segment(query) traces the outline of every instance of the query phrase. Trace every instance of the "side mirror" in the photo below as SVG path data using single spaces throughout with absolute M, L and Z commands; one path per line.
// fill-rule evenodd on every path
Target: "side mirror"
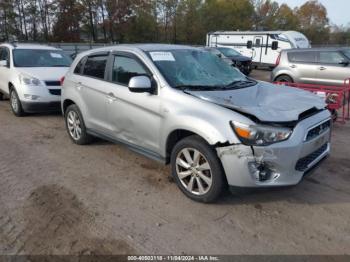
M 339 64 L 344 66 L 348 66 L 350 63 L 348 60 L 344 59 L 340 61 Z
M 135 76 L 130 79 L 128 87 L 131 92 L 139 93 L 143 93 L 147 92 L 151 93 L 153 90 L 151 80 L 148 76 Z
M 247 40 L 247 47 L 248 49 L 252 49 L 253 43 L 253 42 L 249 40 L 248 42 Z
M 222 54 L 218 54 L 216 55 L 220 58 L 222 58 Z
M 8 61 L 6 60 L 0 60 L 0 67 L 7 67 L 8 65 Z
M 278 48 L 278 41 L 273 41 L 272 44 L 272 50 L 277 50 Z

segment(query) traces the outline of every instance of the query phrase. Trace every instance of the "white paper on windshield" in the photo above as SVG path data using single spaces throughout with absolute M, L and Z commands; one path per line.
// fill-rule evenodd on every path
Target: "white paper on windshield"
M 150 52 L 151 57 L 153 61 L 175 61 L 175 59 L 172 53 L 170 52 Z
M 50 53 L 51 57 L 54 58 L 62 58 L 62 55 L 58 53 Z

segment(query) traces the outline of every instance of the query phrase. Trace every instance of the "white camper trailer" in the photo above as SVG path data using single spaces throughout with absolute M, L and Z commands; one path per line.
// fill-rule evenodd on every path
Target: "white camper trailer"
M 281 50 L 295 48 L 307 48 L 311 47 L 308 39 L 302 33 L 294 31 L 219 31 L 215 32 L 207 33 L 207 46 L 212 47 L 229 47 L 238 51 L 245 56 L 251 57 L 255 66 L 266 66 L 273 67 L 275 64 Z

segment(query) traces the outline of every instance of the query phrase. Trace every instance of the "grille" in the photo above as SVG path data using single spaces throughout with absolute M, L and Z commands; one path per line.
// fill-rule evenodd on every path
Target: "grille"
M 308 165 L 318 158 L 320 156 L 327 150 L 328 144 L 326 143 L 320 148 L 307 156 L 300 159 L 298 161 L 296 164 L 295 169 L 298 171 L 304 172 L 305 171 L 308 169 Z
M 45 81 L 46 86 L 61 86 L 61 85 L 60 81 Z
M 331 125 L 331 120 L 327 120 L 329 121 L 324 122 L 308 131 L 307 135 L 305 140 L 308 141 L 320 135 L 329 129 Z
M 49 89 L 49 92 L 50 94 L 60 96 L 61 94 L 61 89 Z

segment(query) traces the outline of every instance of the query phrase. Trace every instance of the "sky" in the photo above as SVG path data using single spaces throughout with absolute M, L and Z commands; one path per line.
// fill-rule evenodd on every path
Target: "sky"
M 326 8 L 328 13 L 328 16 L 331 22 L 337 25 L 342 25 L 347 26 L 350 22 L 350 0 L 319 0 L 319 2 L 323 4 Z M 297 6 L 300 6 L 306 2 L 306 0 L 274 0 L 281 4 L 284 3 L 288 4 L 289 6 L 293 8 Z

